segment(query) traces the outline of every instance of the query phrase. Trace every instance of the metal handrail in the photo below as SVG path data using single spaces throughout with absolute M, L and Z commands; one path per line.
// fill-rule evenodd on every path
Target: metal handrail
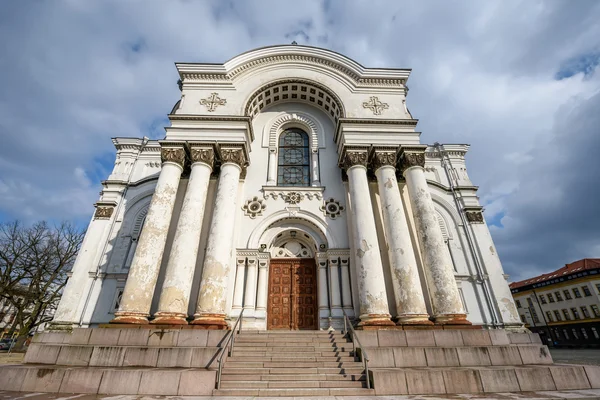
M 221 383 L 221 379 L 223 363 L 223 358 L 226 353 L 231 357 L 233 353 L 233 348 L 235 340 L 236 331 L 236 327 L 238 327 L 237 335 L 239 335 L 241 331 L 242 325 L 242 319 L 244 308 L 240 313 L 236 322 L 232 328 L 222 349 L 219 357 L 217 361 L 218 363 L 218 371 L 216 379 L 216 388 L 220 390 Z
M 351 338 L 353 345 L 353 353 L 356 357 L 356 352 L 357 344 L 360 351 L 362 360 L 364 365 L 365 371 L 367 388 L 371 389 L 368 367 L 369 358 L 365 350 L 362 346 L 360 342 L 352 324 L 348 316 L 344 310 L 342 310 L 344 318 L 344 333 L 347 337 L 349 332 L 351 333 Z

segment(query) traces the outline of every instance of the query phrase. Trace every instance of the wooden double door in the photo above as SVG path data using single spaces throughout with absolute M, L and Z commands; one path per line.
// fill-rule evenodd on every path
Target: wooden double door
M 267 329 L 272 330 L 309 330 L 318 329 L 317 281 L 315 263 L 313 259 L 272 259 L 270 262 L 267 319 Z

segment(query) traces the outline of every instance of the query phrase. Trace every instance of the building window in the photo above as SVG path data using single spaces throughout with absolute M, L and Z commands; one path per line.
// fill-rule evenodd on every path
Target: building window
M 540 295 L 539 298 L 542 304 L 547 304 L 547 303 L 546 299 L 544 295 Z
M 595 317 L 600 317 L 600 310 L 597 305 L 592 305 L 590 306 Z
M 600 284 L 596 284 L 596 287 L 599 294 L 600 294 Z
M 125 288 L 117 288 L 115 294 L 113 301 L 113 307 L 111 312 L 114 313 L 119 310 L 120 304 L 122 297 L 124 289 Z
M 562 319 L 559 311 L 558 310 L 554 310 L 554 314 L 556 321 L 561 321 Z
M 600 339 L 600 335 L 595 327 L 591 327 L 592 332 L 594 336 L 596 339 Z
M 540 323 L 540 321 L 536 311 L 533 309 L 531 309 L 531 312 L 533 320 L 536 323 Z
M 561 293 L 559 291 L 555 292 L 555 294 L 556 300 L 560 302 L 560 301 L 564 301 L 563 300 Z
M 525 315 L 521 314 L 520 316 L 521 320 L 523 323 L 527 323 L 527 321 Z
M 547 310 L 546 315 L 548 322 L 553 322 L 552 315 L 552 314 L 549 310 L 548 312 Z
M 578 308 L 573 307 L 572 309 L 571 307 L 571 311 L 574 317 L 575 320 L 580 319 L 579 313 L 577 309 Z
M 579 338 L 579 337 L 575 328 L 572 328 L 572 333 L 575 339 L 578 340 Z
M 560 334 L 558 329 L 554 329 L 554 331 L 556 338 L 560 339 L 560 337 L 561 339 Z
M 583 336 L 584 339 L 588 339 L 588 335 L 586 330 L 584 329 L 586 328 L 581 328 L 581 332 Z
M 567 330 L 565 329 L 563 329 L 563 333 L 565 337 L 565 339 L 569 340 L 569 336 Z
M 466 313 L 468 314 L 469 310 L 468 311 L 466 300 L 465 302 L 464 294 L 461 287 L 458 289 L 460 297 L 462 304 L 463 307 Z
M 554 303 L 555 301 L 552 293 L 548 293 L 548 300 L 550 303 Z
M 572 297 L 569 291 L 568 290 L 564 290 L 563 292 L 565 296 L 565 299 L 568 300 L 572 299 Z
M 310 168 L 310 162 L 309 139 L 307 134 L 301 130 L 294 127 L 283 132 L 280 136 L 279 141 L 278 176 L 278 186 L 299 186 L 303 187 L 310 186 L 309 172 Z
M 571 320 L 571 318 L 568 310 L 566 309 L 562 309 L 562 312 L 566 321 Z
M 590 291 L 588 286 L 583 286 L 581 287 L 583 291 L 585 297 L 588 297 L 592 295 L 591 291 Z
M 585 319 L 586 318 L 591 318 L 588 308 L 586 306 L 582 306 L 581 309 L 582 313 Z
M 578 288 L 573 288 L 572 290 L 574 295 L 576 298 L 580 298 L 582 297 L 580 292 Z
M 521 305 L 520 300 L 517 300 L 515 301 L 517 308 L 521 308 Z

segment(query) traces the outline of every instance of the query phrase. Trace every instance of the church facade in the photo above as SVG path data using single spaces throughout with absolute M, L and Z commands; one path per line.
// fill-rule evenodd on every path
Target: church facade
M 103 187 L 81 249 L 53 321 L 54 328 L 91 327 L 107 323 L 175 325 L 190 324 L 199 328 L 225 329 L 243 312 L 243 329 L 322 329 L 342 327 L 344 312 L 362 327 L 391 327 L 397 325 L 478 325 L 519 329 L 522 325 L 477 197 L 477 188 L 468 177 L 465 161 L 468 144 L 421 144 L 416 122 L 406 106 L 408 70 L 367 68 L 335 52 L 306 46 L 286 45 L 263 48 L 244 53 L 223 64 L 178 63 L 181 97 L 169 115 L 170 123 L 163 140 L 113 138 L 117 153 L 114 168 Z

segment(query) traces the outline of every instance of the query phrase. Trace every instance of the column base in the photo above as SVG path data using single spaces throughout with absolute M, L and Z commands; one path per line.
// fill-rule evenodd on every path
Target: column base
M 130 312 L 116 312 L 115 315 L 116 317 L 109 322 L 112 324 L 134 324 L 138 325 L 143 324 L 148 324 L 148 316 L 146 313 Z
M 45 330 L 52 331 L 70 332 L 78 325 L 75 323 L 61 321 L 52 321 Z
M 391 319 L 391 315 L 387 314 L 369 314 L 365 315 L 360 315 L 360 321 L 357 327 L 374 326 L 395 326 L 395 323 Z
M 190 324 L 197 326 L 199 329 L 220 330 L 229 330 L 230 328 L 228 324 L 225 320 L 226 314 L 194 314 L 194 319 Z
M 403 315 L 398 315 L 398 321 L 395 325 L 433 325 L 434 323 L 429 320 L 429 314 L 407 314 Z
M 443 314 L 434 317 L 435 325 L 472 325 L 471 321 L 467 321 L 466 314 Z
M 186 319 L 187 315 L 182 313 L 162 312 L 158 312 L 154 314 L 154 319 L 149 323 L 154 324 L 164 324 L 183 325 L 187 325 L 188 323 Z

